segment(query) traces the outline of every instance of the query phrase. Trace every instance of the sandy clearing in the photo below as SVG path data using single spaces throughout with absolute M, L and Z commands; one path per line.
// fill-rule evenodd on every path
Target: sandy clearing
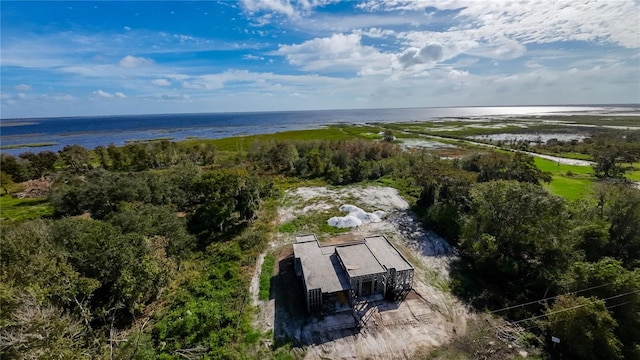
M 273 329 L 275 338 L 286 337 L 292 339 L 294 344 L 305 350 L 306 359 L 405 359 L 410 357 L 419 346 L 438 346 L 467 331 L 467 323 L 476 316 L 466 307 L 449 293 L 439 289 L 436 284 L 449 281 L 449 264 L 456 256 L 452 247 L 436 234 L 422 228 L 408 211 L 408 204 L 395 189 L 387 187 L 375 187 L 348 186 L 335 189 L 324 187 L 303 187 L 288 191 L 279 210 L 279 221 L 285 222 L 301 214 L 312 216 L 326 208 L 337 207 L 346 202 L 371 210 L 383 210 L 389 214 L 381 222 L 365 224 L 329 241 L 334 242 L 357 239 L 379 234 L 387 236 L 410 260 L 416 268 L 414 276 L 414 291 L 410 292 L 404 301 L 397 303 L 382 302 L 366 310 L 368 320 L 360 331 L 337 329 L 349 319 L 328 317 L 321 321 L 298 310 L 291 310 L 292 307 L 302 307 L 297 298 L 303 295 L 293 288 L 300 287 L 290 266 L 293 236 L 279 234 L 270 245 L 280 248 L 277 258 L 279 273 L 272 283 L 284 294 L 274 294 L 269 301 L 257 301 L 258 282 L 260 271 L 258 265 L 252 281 L 251 291 L 259 310 L 254 324 L 265 331 Z

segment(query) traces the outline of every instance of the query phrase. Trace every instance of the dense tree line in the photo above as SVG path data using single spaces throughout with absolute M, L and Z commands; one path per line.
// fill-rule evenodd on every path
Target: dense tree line
M 32 152 L 26 152 L 21 154 L 17 157 L 3 153 L 0 154 L 0 168 L 4 174 L 8 175 L 13 181 L 18 182 L 39 178 L 55 171 L 55 165 L 58 158 L 56 153 L 49 151 L 43 151 L 36 154 Z
M 379 178 L 390 174 L 399 167 L 398 161 L 402 154 L 401 148 L 389 142 L 375 142 L 360 140 L 355 141 L 313 141 L 301 142 L 281 141 L 259 142 L 253 143 L 249 149 L 249 158 L 264 170 L 271 172 L 297 176 L 305 178 L 322 178 L 333 184 L 346 184 Z
M 180 164 L 191 163 L 200 166 L 213 165 L 215 161 L 215 146 L 205 143 L 199 143 L 192 145 L 187 145 L 165 140 L 160 141 L 136 142 L 121 146 L 110 145 L 106 147 L 98 146 L 93 151 L 79 145 L 67 145 L 57 153 L 50 151 L 42 151 L 38 153 L 28 152 L 22 153 L 16 157 L 5 153 L 0 154 L 0 168 L 3 174 L 3 183 L 8 181 L 21 182 L 42 177 L 56 172 L 56 166 L 78 173 L 97 168 L 119 171 L 141 171 L 153 169 L 163 169 Z

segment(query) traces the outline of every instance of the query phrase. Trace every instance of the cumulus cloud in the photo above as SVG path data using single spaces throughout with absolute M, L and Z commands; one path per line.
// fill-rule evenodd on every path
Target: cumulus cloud
M 448 72 L 448 76 L 453 79 L 463 78 L 469 75 L 469 72 L 467 71 L 462 71 L 454 69 L 452 69 Z
M 137 57 L 130 55 L 128 55 L 124 57 L 119 61 L 119 65 L 122 67 L 129 68 L 134 68 L 143 66 L 147 66 L 153 64 L 153 60 L 142 57 Z
M 100 97 L 107 98 L 113 98 L 114 96 L 114 95 L 108 92 L 101 90 L 97 90 L 92 93 Z
M 397 58 L 400 64 L 405 68 L 410 67 L 414 65 L 421 64 L 434 64 L 439 61 L 443 59 L 443 47 L 439 44 L 429 44 L 420 48 L 416 48 L 412 47 L 407 49 L 398 55 Z
M 122 98 L 126 98 L 126 95 L 124 93 L 120 92 L 116 92 L 114 95 L 116 96 L 114 97 Z
M 388 66 L 390 61 L 390 56 L 382 53 L 372 46 L 365 46 L 361 44 L 361 35 L 353 33 L 351 34 L 334 34 L 329 37 L 311 39 L 300 44 L 286 45 L 280 45 L 277 54 L 284 56 L 290 64 L 300 66 L 304 69 L 309 70 L 334 69 L 347 69 L 358 70 L 365 66 Z
M 161 78 L 160 79 L 156 79 L 152 80 L 152 84 L 156 86 L 169 86 L 172 84 L 167 79 Z

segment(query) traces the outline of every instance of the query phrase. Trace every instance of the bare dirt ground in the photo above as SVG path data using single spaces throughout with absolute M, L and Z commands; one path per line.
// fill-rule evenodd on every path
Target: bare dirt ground
M 467 331 L 468 323 L 476 317 L 467 307 L 446 291 L 446 284 L 449 279 L 449 265 L 456 255 L 448 243 L 435 234 L 423 229 L 408 211 L 408 203 L 391 187 L 343 187 L 335 190 L 324 187 L 307 187 L 288 191 L 279 209 L 279 223 L 284 223 L 300 215 L 312 216 L 316 213 L 348 203 L 370 210 L 382 210 L 388 213 L 382 222 L 366 224 L 338 237 L 330 238 L 321 234 L 315 234 L 328 243 L 362 239 L 367 236 L 383 234 L 399 248 L 415 267 L 414 288 L 402 302 L 378 302 L 366 309 L 368 322 L 358 331 L 353 329 L 339 329 L 351 321 L 348 317 L 330 316 L 321 319 L 306 314 L 302 287 L 293 270 L 292 244 L 294 237 L 289 234 L 280 234 L 271 242 L 271 250 L 277 253 L 276 269 L 271 284 L 270 301 L 259 301 L 257 295 L 261 263 L 257 265 L 251 287 L 253 302 L 259 309 L 255 324 L 264 331 L 273 330 L 275 339 L 290 339 L 298 352 L 308 359 L 409 359 L 418 347 L 430 346 L 434 347 L 449 342 L 454 336 L 463 334 Z
M 46 196 L 52 184 L 52 180 L 41 178 L 39 179 L 29 180 L 19 184 L 22 191 L 13 194 L 13 197 L 22 199 L 27 198 L 41 198 Z

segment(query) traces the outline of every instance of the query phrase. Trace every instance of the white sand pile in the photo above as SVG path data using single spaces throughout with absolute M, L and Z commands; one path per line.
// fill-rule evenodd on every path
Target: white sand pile
M 375 223 L 380 222 L 382 218 L 387 214 L 383 211 L 378 210 L 371 213 L 366 212 L 360 208 L 349 204 L 345 204 L 340 207 L 339 210 L 348 212 L 348 215 L 341 217 L 333 217 L 328 220 L 328 225 L 339 228 L 353 228 L 361 226 L 362 224 Z

